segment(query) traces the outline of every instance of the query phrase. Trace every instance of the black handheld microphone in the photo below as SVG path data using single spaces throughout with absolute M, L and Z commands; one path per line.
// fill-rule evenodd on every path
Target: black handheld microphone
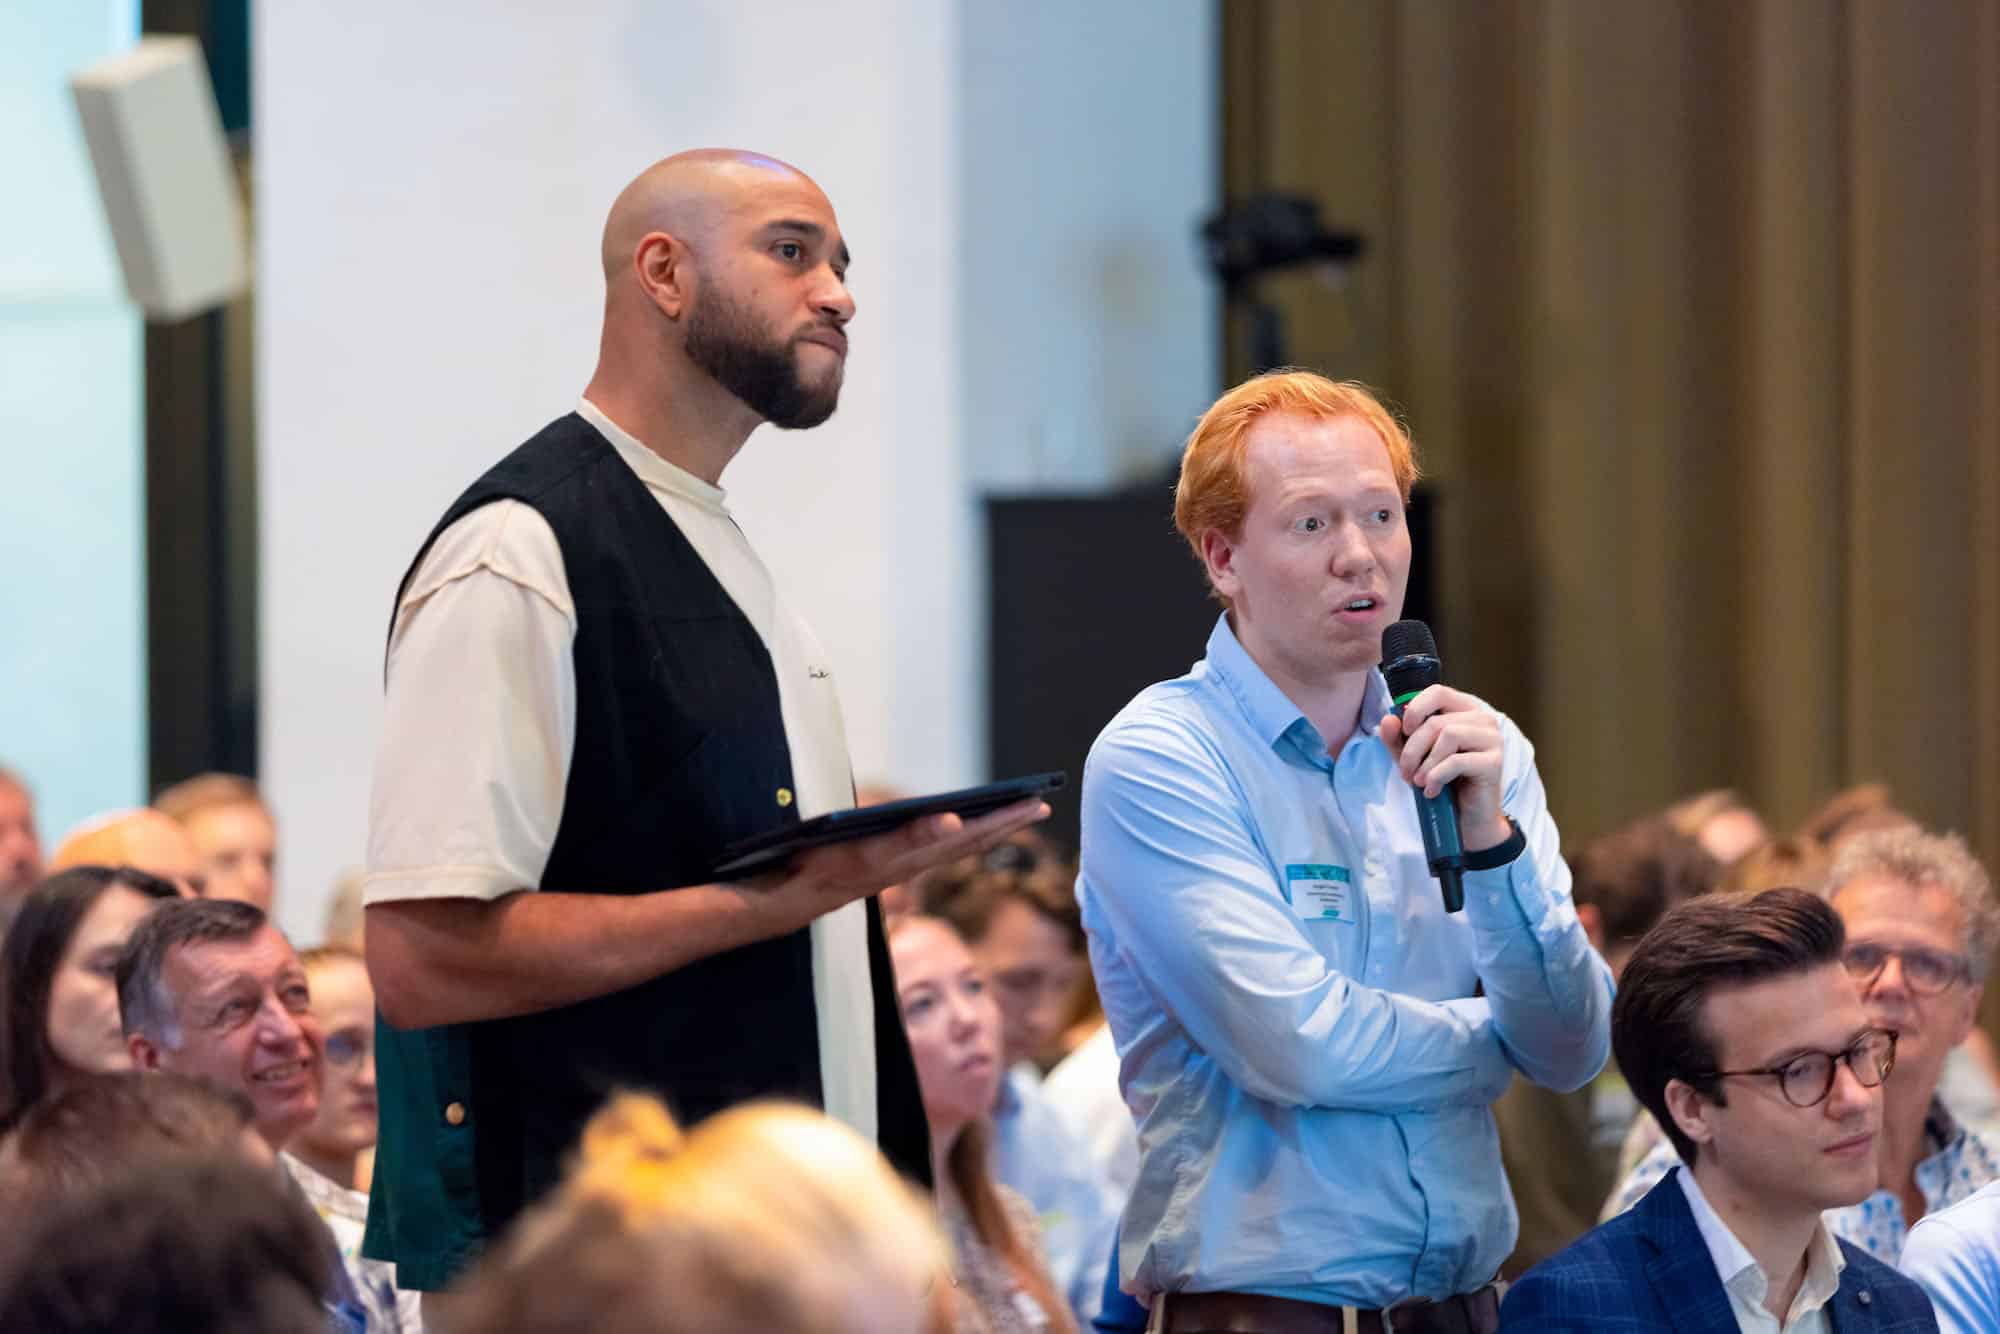
M 1429 867 L 1440 883 L 1446 913 L 1460 912 L 1464 902 L 1463 878 L 1465 863 L 1457 817 L 1449 783 L 1434 797 L 1428 797 L 1420 787 L 1412 787 Z M 1397 717 L 1412 698 L 1428 686 L 1441 682 L 1441 665 L 1431 631 L 1423 621 L 1414 619 L 1395 622 L 1384 632 L 1382 668 Z

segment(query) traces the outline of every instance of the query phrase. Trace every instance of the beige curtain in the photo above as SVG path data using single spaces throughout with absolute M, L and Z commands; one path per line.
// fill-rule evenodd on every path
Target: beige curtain
M 1534 737 L 1559 821 L 1575 839 L 1707 786 L 1734 785 L 1783 826 L 1842 784 L 1880 778 L 1927 824 L 1961 830 L 2000 868 L 2000 0 L 1750 0 L 1744 4 L 1622 0 L 1234 0 L 1224 6 L 1227 189 L 1302 189 L 1371 240 L 1370 256 L 1338 292 L 1308 275 L 1274 282 L 1296 361 L 1377 384 L 1406 410 L 1440 498 L 1441 641 L 1453 676 L 1514 714 Z

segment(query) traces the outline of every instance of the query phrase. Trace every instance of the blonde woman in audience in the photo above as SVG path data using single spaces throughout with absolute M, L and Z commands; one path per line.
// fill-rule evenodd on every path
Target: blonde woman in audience
M 374 994 L 361 953 L 345 946 L 329 945 L 303 952 L 298 959 L 306 971 L 313 1013 L 323 1034 L 320 1097 L 314 1120 L 287 1143 L 280 1159 L 334 1237 L 342 1261 L 359 1292 L 378 1309 L 394 1308 L 402 1330 L 420 1329 L 420 1292 L 397 1290 L 393 1264 L 361 1257 L 360 1249 L 368 1212 L 368 1176 L 378 1132 L 378 1108 L 374 1051 Z
M 925 1201 L 895 1174 L 875 1148 L 846 1126 L 812 1110 L 785 1104 L 751 1102 L 715 1116 L 683 1135 L 658 1099 L 629 1094 L 617 1097 L 586 1126 L 576 1167 L 550 1201 L 524 1215 L 441 1311 L 455 1334 L 947 1334 L 952 1300 L 942 1242 Z
M 964 941 L 950 925 L 935 917 L 907 916 L 891 927 L 890 942 L 900 1006 L 915 1063 L 930 1131 L 939 1209 L 951 1242 L 960 1301 L 955 1327 L 958 1334 L 1029 1334 L 1033 1331 L 1071 1332 L 1075 1327 L 1042 1258 L 1035 1216 L 1023 1198 L 995 1182 L 988 1162 L 990 1129 L 985 1119 L 994 1102 L 1001 1078 L 1001 1022 L 998 1008 Z
M 205 773 L 176 784 L 159 793 L 152 807 L 183 827 L 201 859 L 207 897 L 241 900 L 271 914 L 275 890 L 277 832 L 274 817 L 258 788 L 250 779 L 229 773 Z
M 1664 811 L 1664 820 L 1678 832 L 1694 840 L 1720 865 L 1726 868 L 1766 840 L 1769 832 L 1762 818 L 1732 790 L 1712 789 L 1681 800 Z

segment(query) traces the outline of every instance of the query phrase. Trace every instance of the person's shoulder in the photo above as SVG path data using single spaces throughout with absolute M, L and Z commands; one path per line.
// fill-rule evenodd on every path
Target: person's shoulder
M 1928 1239 L 1948 1234 L 1991 1239 L 1989 1243 L 2000 1251 L 2000 1179 L 1988 1183 L 1954 1204 L 1926 1215 L 1911 1228 L 1908 1241 L 1914 1246 L 1921 1238 Z
M 1965 1184 L 1973 1188 L 1973 1194 L 1965 1196 L 1968 1200 L 1990 1185 L 2000 1181 L 2000 1141 L 1992 1127 L 1976 1127 L 1959 1122 L 1957 1133 L 1946 1147 L 1947 1166 Z
M 1562 1250 L 1533 1266 L 1508 1290 L 1501 1309 L 1502 1329 L 1550 1329 L 1550 1322 L 1575 1321 L 1577 1328 L 1596 1327 L 1605 1317 L 1620 1316 L 1626 1329 L 1648 1328 L 1637 1312 L 1639 1290 L 1647 1284 L 1643 1263 L 1642 1222 L 1630 1212 L 1598 1226 Z
M 1928 1329 L 1936 1326 L 1921 1322 L 1934 1320 L 1932 1302 L 1916 1281 L 1847 1240 L 1836 1238 L 1845 1262 L 1839 1282 L 1842 1298 L 1851 1297 L 1866 1308 L 1879 1325 L 1905 1321 L 1918 1322 L 1898 1327 Z
M 1147 686 L 1113 716 L 1092 744 L 1086 764 L 1086 776 L 1094 770 L 1101 775 L 1166 757 L 1182 758 L 1211 751 L 1216 741 L 1216 729 L 1204 693 L 1204 673 L 1199 666 L 1187 675 Z
M 1680 1159 L 1670 1140 L 1662 1136 L 1638 1161 L 1614 1189 L 1607 1202 L 1601 1221 L 1609 1222 L 1631 1210 L 1679 1164 Z
M 485 502 L 456 519 L 440 531 L 411 572 L 398 603 L 399 616 L 429 601 L 441 589 L 477 574 L 498 577 L 539 595 L 567 618 L 574 617 L 562 548 L 548 519 L 533 506 L 517 499 L 503 498 Z

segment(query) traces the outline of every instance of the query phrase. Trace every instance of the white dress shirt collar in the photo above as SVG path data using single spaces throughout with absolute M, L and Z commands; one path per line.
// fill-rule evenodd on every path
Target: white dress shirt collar
M 1751 1312 L 1763 1312 L 1770 1278 L 1706 1199 L 1691 1170 L 1684 1167 L 1678 1171 L 1678 1180 L 1707 1249 L 1740 1319 Z M 1791 1330 L 1808 1314 L 1819 1310 L 1836 1295 L 1846 1260 L 1823 1221 L 1816 1221 L 1806 1252 L 1805 1276 L 1783 1323 L 1772 1321 L 1775 1328 Z

